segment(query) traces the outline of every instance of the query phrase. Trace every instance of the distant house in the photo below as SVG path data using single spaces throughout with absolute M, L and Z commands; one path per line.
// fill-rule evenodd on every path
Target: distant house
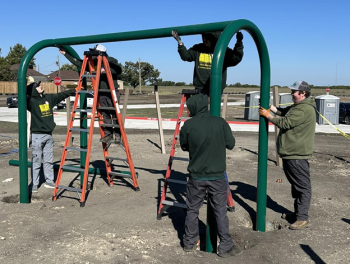
M 58 71 L 52 72 L 50 74 L 46 75 L 47 79 L 53 81 L 55 77 L 60 76 L 60 77 L 62 80 L 62 82 L 78 82 L 79 78 L 79 73 L 75 71 L 71 71 L 62 70 Z
M 29 66 L 27 70 L 27 76 L 32 76 L 36 82 L 39 81 L 45 82 L 48 81 L 47 77 L 43 74 L 37 71 L 36 70 L 36 66 Z M 19 67 L 20 64 L 13 64 L 15 65 L 11 65 L 10 69 L 14 71 L 18 71 Z

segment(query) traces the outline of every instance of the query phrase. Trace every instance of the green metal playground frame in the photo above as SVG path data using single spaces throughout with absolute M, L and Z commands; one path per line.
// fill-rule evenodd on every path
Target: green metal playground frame
M 211 90 L 210 111 L 213 116 L 220 116 L 221 102 L 221 87 L 223 63 L 226 49 L 231 39 L 236 32 L 240 30 L 245 30 L 251 35 L 255 42 L 258 52 L 260 60 L 261 76 L 261 100 L 261 106 L 265 108 L 269 108 L 270 76 L 270 63 L 268 51 L 264 38 L 258 27 L 248 20 L 240 19 L 240 20 L 174 27 L 117 33 L 54 39 L 48 39 L 40 41 L 35 44 L 27 51 L 22 60 L 18 72 L 18 86 L 19 154 L 20 196 L 20 203 L 29 203 L 28 176 L 27 134 L 26 93 L 26 74 L 29 63 L 36 53 L 45 48 L 62 46 L 74 57 L 79 58 L 78 54 L 70 45 L 90 44 L 95 43 L 118 42 L 124 41 L 172 37 L 171 31 L 176 28 L 181 36 L 198 34 L 215 31 L 222 31 L 214 52 L 213 59 L 211 77 Z M 265 233 L 266 212 L 267 168 L 268 124 L 265 118 L 260 117 L 259 125 L 258 162 L 257 201 L 257 220 L 256 229 Z M 84 138 L 82 134 L 81 146 L 86 146 L 86 133 Z M 81 161 L 84 165 L 85 156 L 81 156 Z M 211 250 L 210 246 L 207 242 L 207 252 Z M 81 126 L 87 126 L 82 123 Z

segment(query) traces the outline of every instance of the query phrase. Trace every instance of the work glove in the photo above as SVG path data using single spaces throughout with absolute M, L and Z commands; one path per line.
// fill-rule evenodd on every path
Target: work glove
M 266 118 L 270 115 L 270 107 L 269 109 L 265 109 L 262 107 L 260 107 L 259 110 L 259 115 L 260 115 Z
M 172 35 L 177 41 L 179 45 L 182 45 L 182 42 L 180 37 L 178 33 L 178 29 L 177 31 L 176 29 L 172 31 Z
M 239 30 L 236 34 L 236 35 L 237 42 L 242 42 L 243 38 L 243 35 Z

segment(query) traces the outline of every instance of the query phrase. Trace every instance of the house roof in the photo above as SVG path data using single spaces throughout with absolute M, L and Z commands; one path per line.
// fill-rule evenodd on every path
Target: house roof
M 79 79 L 79 73 L 75 71 L 72 71 L 60 70 L 60 77 L 62 80 L 63 81 L 78 81 Z M 50 80 L 52 80 L 59 75 L 58 71 L 54 71 L 56 72 L 52 72 L 49 74 L 45 76 Z
M 27 74 L 28 76 L 39 77 L 39 76 L 42 77 L 47 77 L 43 74 L 42 74 L 39 72 L 33 69 L 29 68 L 27 70 Z M 11 65 L 10 69 L 13 70 L 17 70 L 19 69 L 19 65 L 21 64 L 13 64 L 15 65 Z

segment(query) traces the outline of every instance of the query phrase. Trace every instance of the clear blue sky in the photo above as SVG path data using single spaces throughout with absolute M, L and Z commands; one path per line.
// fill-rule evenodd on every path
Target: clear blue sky
M 18 0 L 20 1 L 6 1 L 1 4 L 0 29 L 2 34 L 0 44 L 3 56 L 7 55 L 10 48 L 19 43 L 28 49 L 40 40 L 47 39 L 122 32 L 209 23 L 243 19 L 250 20 L 261 30 L 268 47 L 271 66 L 271 84 L 288 85 L 297 80 L 303 80 L 315 85 L 350 85 L 350 0 L 307 0 L 282 1 L 272 0 L 252 0 L 240 1 L 230 0 L 210 1 L 206 0 L 168 1 L 161 0 L 149 1 L 120 1 L 115 0 L 93 1 L 45 1 L 41 0 L 31 1 Z M 160 77 L 164 80 L 192 82 L 193 63 L 182 61 L 177 52 L 177 43 L 172 37 L 160 39 L 105 43 L 108 54 L 115 57 L 123 64 L 127 61 L 137 62 L 139 58 L 154 65 L 161 73 Z M 241 64 L 229 69 L 227 83 L 260 84 L 260 66 L 257 50 L 253 41 L 249 34 L 243 31 L 244 37 L 245 54 Z M 35 54 L 36 63 L 42 73 L 47 74 L 57 69 L 55 62 L 59 55 L 61 64 L 69 62 L 54 48 L 48 48 Z M 201 41 L 201 36 L 184 36 L 182 39 L 187 48 Z M 80 55 L 92 45 L 72 46 Z M 235 36 L 229 46 L 234 47 Z

